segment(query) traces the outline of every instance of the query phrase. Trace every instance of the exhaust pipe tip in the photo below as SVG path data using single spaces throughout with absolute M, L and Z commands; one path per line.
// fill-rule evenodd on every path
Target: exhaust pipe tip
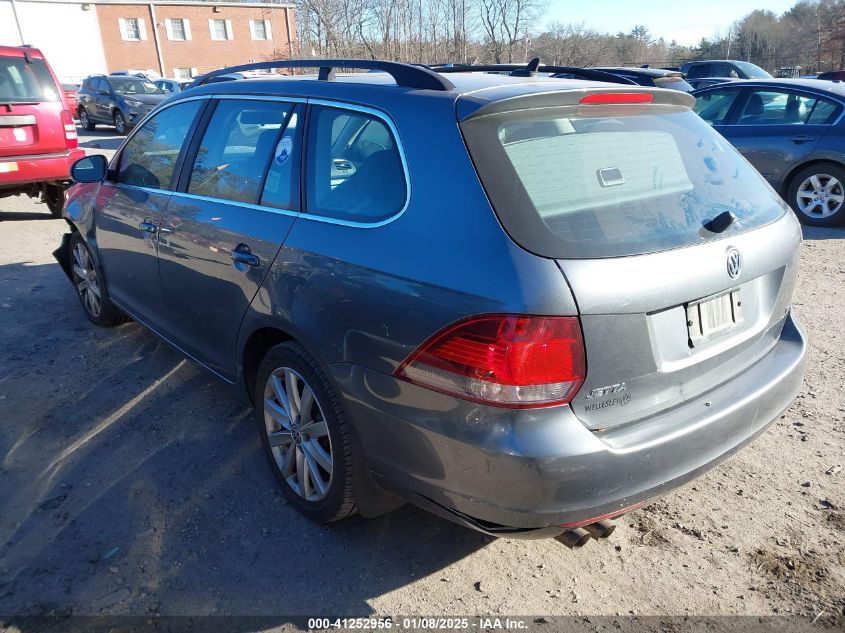
M 616 525 L 610 521 L 606 520 L 602 520 L 595 523 L 584 526 L 584 528 L 594 539 L 604 539 L 609 537 L 616 529 Z
M 577 549 L 583 546 L 592 538 L 590 533 L 586 530 L 582 528 L 574 528 L 566 531 L 554 538 L 571 549 Z

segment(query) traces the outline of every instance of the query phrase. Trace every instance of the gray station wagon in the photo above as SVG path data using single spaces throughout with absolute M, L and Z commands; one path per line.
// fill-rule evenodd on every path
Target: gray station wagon
M 703 473 L 752 440 L 788 407 L 801 383 L 806 343 L 790 309 L 801 236 L 796 218 L 746 160 L 691 110 L 693 98 L 680 91 L 534 76 L 513 76 L 359 60 L 264 62 L 216 71 L 161 105 L 131 133 L 108 166 L 100 155 L 78 161 L 64 214 L 72 230 L 56 253 L 71 278 L 89 319 L 100 326 L 135 319 L 226 382 L 242 385 L 255 406 L 255 418 L 273 473 L 292 504 L 317 522 L 384 513 L 407 500 L 486 534 L 529 537 L 556 536 L 571 546 L 607 532 L 605 520 L 622 514 Z M 219 74 L 261 68 L 319 67 L 319 75 L 202 84 Z M 336 74 L 351 67 L 382 72 Z

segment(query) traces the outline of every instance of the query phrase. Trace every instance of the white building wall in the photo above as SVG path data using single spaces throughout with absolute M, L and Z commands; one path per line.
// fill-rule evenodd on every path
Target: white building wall
M 107 68 L 94 4 L 75 2 L 49 2 L 16 0 L 16 7 L 24 42 L 41 50 L 61 81 L 79 83 L 86 76 L 96 73 L 105 73 Z M 20 40 L 15 25 L 10 0 L 0 0 L 0 44 L 20 45 Z

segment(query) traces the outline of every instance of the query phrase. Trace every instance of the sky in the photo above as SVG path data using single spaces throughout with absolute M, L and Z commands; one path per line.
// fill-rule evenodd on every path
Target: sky
M 711 37 L 718 31 L 725 32 L 732 23 L 756 9 L 765 9 L 781 14 L 794 6 L 795 0 L 683 0 L 674 6 L 664 0 L 606 0 L 596 3 L 585 0 L 549 0 L 548 9 L 540 24 L 557 21 L 565 23 L 581 23 L 600 32 L 628 32 L 635 26 L 641 24 L 647 27 L 654 38 L 664 37 L 668 42 L 675 38 L 680 45 L 697 45 L 702 37 Z

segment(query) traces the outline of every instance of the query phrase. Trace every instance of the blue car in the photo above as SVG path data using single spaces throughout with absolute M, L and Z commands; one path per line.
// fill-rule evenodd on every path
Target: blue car
M 738 149 L 789 204 L 803 223 L 816 226 L 831 226 L 845 222 L 845 103 L 845 84 L 796 79 L 768 79 L 723 84 L 695 91 L 695 111 Z

